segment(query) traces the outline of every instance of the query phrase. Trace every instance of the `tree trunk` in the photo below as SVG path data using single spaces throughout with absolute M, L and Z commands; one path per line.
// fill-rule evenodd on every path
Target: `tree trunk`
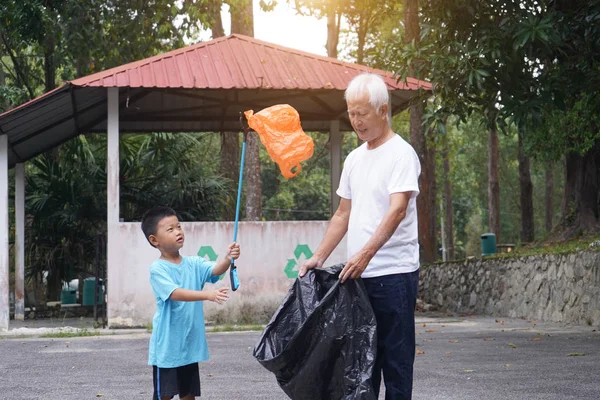
M 45 40 L 44 57 L 44 65 L 45 87 L 45 92 L 48 92 L 56 88 L 56 71 L 54 63 L 55 43 L 53 37 L 49 37 Z
M 453 260 L 455 257 L 455 252 L 453 220 L 453 205 L 452 186 L 450 178 L 450 168 L 448 134 L 442 135 L 442 140 L 443 150 L 442 148 L 444 182 L 445 202 L 445 235 L 447 247 L 446 249 L 447 255 L 447 260 Z
M 219 171 L 221 175 L 230 180 L 236 189 L 238 184 L 240 163 L 240 151 L 239 132 L 223 132 L 221 135 L 221 147 Z M 235 216 L 235 202 L 234 202 L 224 210 L 221 215 L 222 219 L 230 221 L 234 220 Z
M 546 165 L 545 178 L 545 228 L 547 233 L 551 232 L 553 228 L 554 208 L 553 196 L 554 192 L 553 161 L 548 161 Z
M 600 192 L 600 140 L 597 140 L 592 149 L 582 156 L 577 153 L 570 153 L 566 154 L 565 188 L 562 205 L 561 222 L 563 228 L 561 239 L 569 239 L 590 232 L 597 232 L 600 228 L 599 210 Z
M 435 206 L 431 210 L 431 197 L 435 198 L 435 192 L 432 186 L 434 171 L 429 168 L 430 164 L 428 158 L 427 142 L 426 141 L 422 124 L 424 105 L 424 101 L 416 101 L 410 108 L 410 135 L 411 143 L 419 157 L 422 168 L 421 176 L 419 178 L 420 195 L 417 199 L 419 234 L 419 239 L 422 251 L 422 261 L 425 263 L 435 262 L 437 251 L 435 244 L 435 222 L 432 223 L 431 215 L 435 215 Z M 420 29 L 418 17 L 418 0 L 406 0 L 404 12 L 405 40 L 408 44 L 413 41 L 418 42 L 420 35 Z M 415 73 L 413 71 L 409 71 L 411 76 Z
M 239 174 L 240 152 L 239 132 L 221 132 L 221 147 L 219 171 L 221 175 L 230 180 L 233 186 L 237 189 Z M 225 36 L 220 10 L 221 12 L 222 1 L 218 0 L 211 0 L 209 4 L 209 10 L 210 16 L 213 20 L 211 25 L 212 37 L 214 39 Z M 221 218 L 224 220 L 234 220 L 235 216 L 235 202 L 221 212 Z
M 59 301 L 61 296 L 62 285 L 62 281 L 59 270 L 58 266 L 54 265 L 53 267 L 49 268 L 47 279 L 47 289 L 46 293 L 47 301 Z M 36 297 L 36 302 L 40 303 L 39 301 Z
M 214 39 L 225 36 L 221 15 L 222 0 L 210 0 L 208 7 L 209 9 L 209 15 L 212 19 L 211 28 L 212 35 L 212 39 Z
M 233 186 L 237 189 L 239 175 L 240 151 L 239 132 L 221 132 L 221 149 L 219 170 L 221 174 L 232 182 Z M 215 39 L 225 35 L 222 22 L 220 11 L 222 3 L 220 0 L 212 0 L 209 4 L 209 11 L 214 22 L 211 24 L 212 38 Z M 222 211 L 221 216 L 222 220 L 234 220 L 235 216 L 235 203 L 231 203 L 227 208 Z
M 419 239 L 421 250 L 422 262 L 427 263 L 434 262 L 437 258 L 437 249 L 435 243 L 435 220 L 432 221 L 432 217 L 435 218 L 435 206 L 432 207 L 431 199 L 434 192 L 434 172 L 429 162 L 429 154 L 422 124 L 422 119 L 424 107 L 424 103 L 420 101 L 411 106 L 410 115 L 410 133 L 411 143 L 418 155 L 421 166 L 421 174 L 419 178 L 419 184 L 420 194 L 417 198 Z
M 359 23 L 358 36 L 357 59 L 357 64 L 364 64 L 364 49 L 366 42 L 366 38 L 368 30 L 368 21 L 365 20 L 364 16 L 361 16 Z
M 428 206 L 429 214 L 428 216 L 429 236 L 432 240 L 430 245 L 433 250 L 433 257 L 432 261 L 436 261 L 438 258 L 438 235 L 437 226 L 438 218 L 437 195 L 436 162 L 436 149 L 434 140 L 428 142 L 427 137 L 432 138 L 435 133 L 434 129 L 430 129 L 427 136 L 425 138 L 425 150 L 427 155 L 426 160 L 426 168 L 427 170 L 426 177 L 429 181 L 427 194 L 429 203 Z
M 246 220 L 253 221 L 258 221 L 262 220 L 262 199 L 261 192 L 260 169 L 260 165 L 258 161 L 254 163 L 246 163 L 244 172 L 246 193 Z M 254 132 L 250 132 L 247 137 L 246 156 L 246 160 L 259 160 L 259 136 Z
M 262 220 L 262 203 L 260 173 L 259 142 L 257 134 L 251 132 L 247 137 L 245 161 L 244 179 L 246 214 L 246 220 L 258 221 Z M 231 8 L 231 26 L 232 32 L 254 37 L 252 0 L 242 0 L 237 6 Z
M 523 136 L 522 132 L 519 132 L 518 137 L 518 154 L 519 170 L 520 192 L 521 220 L 521 243 L 531 243 L 535 238 L 534 216 L 533 201 L 533 187 L 531 177 L 529 158 L 525 155 L 523 147 Z
M 489 150 L 488 169 L 488 219 L 489 231 L 495 234 L 497 243 L 500 243 L 500 235 L 501 231 L 500 224 L 500 202 L 499 179 L 499 141 L 497 127 L 494 121 L 493 126 L 489 127 L 489 141 L 488 146 Z
M 340 21 L 340 17 L 337 11 L 336 5 L 334 1 L 329 1 L 327 8 L 327 39 L 326 48 L 328 57 L 337 58 L 338 53 L 337 48 L 339 40 Z
M 254 37 L 253 10 L 253 4 L 252 0 L 240 0 L 230 4 L 231 22 L 231 33 L 236 33 L 252 37 Z

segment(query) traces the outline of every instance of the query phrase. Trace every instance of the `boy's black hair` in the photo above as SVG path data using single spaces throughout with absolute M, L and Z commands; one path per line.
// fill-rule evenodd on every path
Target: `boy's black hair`
M 151 245 L 149 238 L 150 234 L 155 236 L 158 224 L 163 218 L 171 216 L 177 216 L 176 212 L 172 208 L 164 206 L 157 206 L 147 210 L 142 217 L 141 224 L 141 228 L 146 238 Z

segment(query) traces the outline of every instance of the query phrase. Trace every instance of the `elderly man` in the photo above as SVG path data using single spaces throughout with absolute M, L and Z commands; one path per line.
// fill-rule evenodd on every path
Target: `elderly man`
M 379 395 L 382 371 L 386 390 L 386 399 L 411 399 L 415 350 L 415 329 L 414 312 L 417 294 L 419 271 L 419 254 L 416 198 L 419 192 L 418 179 L 421 169 L 418 157 L 413 148 L 391 129 L 391 123 L 388 113 L 388 90 L 382 78 L 373 74 L 362 74 L 352 80 L 345 93 L 350 121 L 359 138 L 366 142 L 350 153 L 345 161 L 337 194 L 341 197 L 340 205 L 328 225 L 324 238 L 315 253 L 301 268 L 299 276 L 304 277 L 308 269 L 320 268 L 347 232 L 348 261 L 340 274 L 340 281 L 362 277 L 366 287 L 377 322 L 377 355 L 372 379 L 375 391 Z

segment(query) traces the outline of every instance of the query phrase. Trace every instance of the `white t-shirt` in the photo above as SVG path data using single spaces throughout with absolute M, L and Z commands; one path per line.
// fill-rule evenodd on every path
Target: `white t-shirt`
M 369 150 L 366 142 L 350 153 L 345 161 L 337 193 L 340 197 L 351 200 L 351 210 L 348 229 L 347 256 L 349 258 L 362 249 L 375 232 L 389 208 L 391 193 L 412 192 L 404 218 L 388 242 L 383 245 L 372 259 L 362 275 L 365 278 L 401 273 L 413 272 L 419 268 L 419 252 L 416 198 L 419 192 L 418 180 L 421 170 L 419 159 L 412 146 L 399 136 L 395 136 L 377 148 Z

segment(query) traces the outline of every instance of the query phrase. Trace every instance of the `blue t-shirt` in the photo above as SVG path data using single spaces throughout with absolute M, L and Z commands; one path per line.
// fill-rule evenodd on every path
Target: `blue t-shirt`
M 157 310 L 153 319 L 153 330 L 149 345 L 149 365 L 155 365 L 161 368 L 173 368 L 203 361 L 209 358 L 205 331 L 203 307 L 203 301 L 188 302 L 170 300 L 170 296 L 175 289 L 180 288 L 194 290 L 202 290 L 206 282 L 216 283 L 220 276 L 212 276 L 212 271 L 215 264 L 199 257 L 189 257 L 185 256 L 179 264 L 174 264 L 165 260 L 159 259 L 152 263 L 150 270 L 150 281 L 157 300 Z

